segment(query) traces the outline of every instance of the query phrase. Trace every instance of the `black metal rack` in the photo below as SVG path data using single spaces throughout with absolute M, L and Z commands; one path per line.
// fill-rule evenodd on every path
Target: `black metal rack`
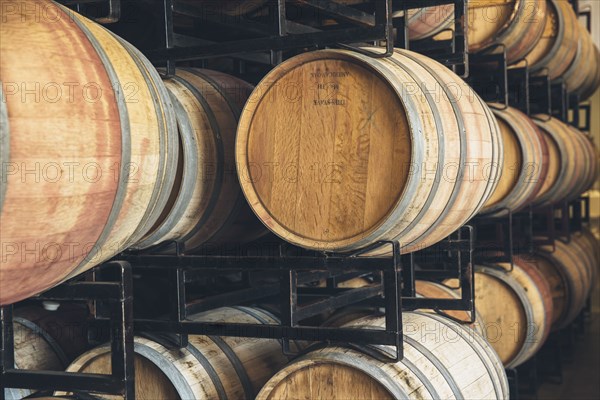
M 388 345 L 397 347 L 393 361 L 402 359 L 402 310 L 427 309 L 473 311 L 472 260 L 473 244 L 471 227 L 465 227 L 429 252 L 453 253 L 452 267 L 445 270 L 416 271 L 412 255 L 400 256 L 400 244 L 393 242 L 376 244 L 375 247 L 387 244 L 392 251 L 391 257 L 362 257 L 368 249 L 352 254 L 308 254 L 302 250 L 299 255 L 253 256 L 136 255 L 127 255 L 126 259 L 141 273 L 145 270 L 170 270 L 176 283 L 169 288 L 172 308 L 168 319 L 135 319 L 136 330 L 148 332 L 169 332 L 181 335 L 179 345 L 186 343 L 188 334 L 255 337 L 283 339 L 284 351 L 289 352 L 289 340 L 295 340 Z M 240 300 L 255 302 L 270 296 L 278 296 L 281 321 L 281 325 L 215 324 L 187 321 L 187 315 L 217 307 L 239 304 Z M 279 274 L 278 282 L 261 286 L 249 286 L 230 293 L 222 294 L 189 303 L 186 299 L 186 287 L 209 273 L 225 274 L 235 272 L 247 272 L 268 271 Z M 384 310 L 387 326 L 383 331 L 346 328 L 328 328 L 301 325 L 301 321 L 321 313 L 365 302 L 376 304 Z M 458 278 L 462 289 L 462 299 L 425 299 L 415 297 L 414 280 L 423 277 Z M 340 277 L 370 274 L 376 277 L 373 283 L 361 288 L 341 289 L 334 284 L 323 288 L 306 288 L 299 285 L 322 279 L 333 280 Z M 300 304 L 305 298 L 311 301 Z
M 0 400 L 5 398 L 4 388 L 19 388 L 53 392 L 58 391 L 74 392 L 81 398 L 87 398 L 86 393 L 95 392 L 123 395 L 125 399 L 135 399 L 133 352 L 133 332 L 132 283 L 131 266 L 125 261 L 113 261 L 97 268 L 91 272 L 92 281 L 75 280 L 56 287 L 36 298 L 38 300 L 71 301 L 100 301 L 108 303 L 111 343 L 111 375 L 107 375 L 53 371 L 15 369 L 12 305 L 0 307 L 2 346 L 0 350 L 1 371 Z M 118 269 L 119 281 L 96 281 L 95 276 L 101 269 Z
M 571 203 L 542 209 L 530 209 L 498 219 L 477 218 L 450 237 L 432 248 L 413 254 L 401 255 L 399 243 L 385 243 L 392 249 L 389 257 L 362 257 L 363 253 L 335 254 L 300 252 L 291 255 L 283 251 L 271 256 L 233 255 L 189 255 L 179 249 L 175 255 L 122 254 L 114 261 L 94 270 L 92 281 L 73 280 L 44 294 L 37 299 L 101 302 L 96 318 L 111 325 L 112 375 L 100 375 L 15 369 L 12 329 L 12 306 L 3 307 L 0 314 L 2 331 L 0 400 L 4 398 L 4 387 L 14 387 L 75 392 L 85 398 L 91 392 L 121 394 L 127 399 L 135 399 L 133 360 L 133 333 L 148 334 L 170 346 L 185 347 L 190 334 L 281 339 L 284 352 L 290 353 L 289 341 L 297 340 L 394 346 L 395 355 L 381 354 L 382 359 L 392 362 L 402 359 L 402 310 L 430 309 L 450 317 L 443 311 L 464 310 L 475 316 L 473 276 L 474 253 L 485 262 L 512 262 L 513 255 L 540 245 L 552 245 L 557 238 L 568 239 L 572 230 L 579 230 L 589 217 L 589 200 L 581 199 Z M 357 45 L 368 41 L 386 44 L 380 53 L 365 53 L 374 57 L 388 57 L 395 44 L 429 55 L 464 76 L 484 100 L 513 106 L 528 114 L 550 114 L 581 128 L 589 127 L 589 110 L 582 119 L 581 112 L 587 108 L 566 91 L 563 83 L 551 83 L 547 75 L 531 75 L 527 66 L 507 66 L 505 52 L 469 56 L 466 41 L 466 0 L 436 0 L 417 1 L 375 0 L 372 11 L 317 0 L 271 1 L 267 7 L 269 17 L 256 20 L 241 16 L 216 18 L 197 11 L 176 0 L 143 1 L 159 16 L 160 46 L 144 51 L 156 65 L 166 65 L 168 73 L 175 73 L 175 62 L 232 56 L 241 62 L 261 64 L 268 68 L 281 62 L 285 51 L 302 51 L 330 46 L 348 48 L 362 52 Z M 443 4 L 454 4 L 455 26 L 451 39 L 409 41 L 403 18 L 392 18 L 392 10 L 405 10 Z M 259 301 L 274 297 L 279 304 L 281 323 L 277 325 L 196 322 L 187 319 L 188 315 L 223 306 Z M 168 273 L 169 314 L 163 318 L 140 317 L 133 314 L 132 269 L 141 274 L 159 271 Z M 324 312 L 363 303 L 384 309 L 386 329 L 328 328 L 305 325 L 303 321 Z M 247 280 L 243 286 L 230 292 L 188 301 L 188 287 L 209 274 L 248 273 L 268 270 L 277 278 L 275 283 L 257 285 Z M 234 30 L 238 38 L 221 42 L 175 32 L 174 16 L 181 15 Z M 434 299 L 416 297 L 415 279 L 437 280 L 458 279 L 461 292 L 460 299 Z M 290 4 L 312 10 L 342 22 L 337 29 L 321 29 L 287 18 Z M 337 281 L 367 274 L 374 279 L 363 288 L 343 289 L 338 287 Z M 107 1 L 109 13 L 96 18 L 101 23 L 117 22 L 121 15 L 120 0 Z M 118 282 L 102 279 L 103 271 L 118 266 Z M 93 0 L 63 2 L 82 11 Z M 324 279 L 329 283 L 324 288 L 307 287 L 303 284 Z M 514 245 L 523 238 L 532 238 L 535 230 L 536 239 L 517 249 Z M 511 389 L 518 387 L 518 371 L 511 371 Z M 475 230 L 493 232 L 493 238 L 476 237 Z
M 301 253 L 293 255 L 256 256 L 206 255 L 158 255 L 122 254 L 118 258 L 125 261 L 113 261 L 93 270 L 89 281 L 75 280 L 59 286 L 39 296 L 36 300 L 87 301 L 99 302 L 94 308 L 96 320 L 110 323 L 113 375 L 21 370 L 14 369 L 14 352 L 12 332 L 12 305 L 1 308 L 2 348 L 2 379 L 0 396 L 4 395 L 3 389 L 11 387 L 50 391 L 58 390 L 76 393 L 80 398 L 89 398 L 95 392 L 123 395 L 127 399 L 135 399 L 133 360 L 133 333 L 148 335 L 170 347 L 186 347 L 190 334 L 280 339 L 285 353 L 290 353 L 289 342 L 295 340 L 314 341 L 347 345 L 362 344 L 394 346 L 396 352 L 391 356 L 386 352 L 377 353 L 383 361 L 394 362 L 402 359 L 402 310 L 432 309 L 444 315 L 444 310 L 466 310 L 474 317 L 473 282 L 473 228 L 465 226 L 443 242 L 424 252 L 423 256 L 436 257 L 444 267 L 435 269 L 416 269 L 413 254 L 400 256 L 400 244 L 390 242 L 376 245 L 390 245 L 393 253 L 388 257 L 362 257 L 364 251 L 352 254 Z M 254 302 L 276 295 L 279 299 L 281 323 L 277 325 L 196 322 L 187 320 L 188 314 L 248 302 Z M 132 270 L 136 275 L 159 270 L 168 272 L 170 285 L 167 296 L 171 301 L 171 312 L 165 318 L 138 318 L 133 314 Z M 278 277 L 278 283 L 249 287 L 189 302 L 186 293 L 186 286 L 211 273 L 225 274 L 268 270 Z M 383 330 L 309 326 L 302 325 L 301 321 L 318 314 L 357 304 L 367 304 L 384 309 L 386 324 Z M 418 279 L 458 279 L 462 295 L 459 299 L 416 298 L 414 281 Z M 349 289 L 336 288 L 335 281 L 371 273 L 375 278 L 372 283 L 364 287 Z M 323 288 L 300 287 L 305 283 L 326 278 L 333 284 Z M 104 273 L 116 267 L 118 280 L 105 279 Z M 317 294 L 318 300 L 300 304 L 300 299 L 313 298 Z

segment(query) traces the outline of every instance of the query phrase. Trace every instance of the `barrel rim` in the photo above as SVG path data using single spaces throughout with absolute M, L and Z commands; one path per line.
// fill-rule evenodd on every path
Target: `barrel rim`
M 432 232 L 436 230 L 441 222 L 445 220 L 456 201 L 461 189 L 461 184 L 464 178 L 467 155 L 467 141 L 460 133 L 458 137 L 460 141 L 459 164 L 456 177 L 451 194 L 449 197 L 444 210 L 440 214 L 425 231 L 409 243 L 402 243 L 402 247 L 407 247 L 414 246 L 426 239 Z M 438 73 L 431 68 L 431 66 L 424 63 L 422 58 L 417 54 L 406 50 L 394 49 L 394 52 L 408 58 L 419 65 L 424 69 L 429 72 L 431 76 L 439 82 L 443 80 Z M 458 131 L 462 133 L 466 131 L 463 115 L 456 101 L 452 101 L 453 96 L 450 92 L 448 85 L 441 85 L 443 91 L 448 98 L 456 119 Z M 441 138 L 440 143 L 444 144 L 443 128 L 441 132 L 438 131 L 438 138 Z M 429 196 L 433 200 L 436 194 L 434 189 L 438 187 L 435 184 Z M 443 160 L 441 163 L 438 157 L 438 165 L 442 170 L 440 176 L 443 180 Z M 397 240 L 402 236 L 402 231 L 393 239 Z M 426 212 L 425 205 L 419 216 Z M 434 115 L 437 125 L 437 118 L 440 116 Z M 434 109 L 432 107 L 432 112 L 436 114 Z M 442 123 L 440 126 L 444 128 Z M 415 222 L 419 222 L 416 218 Z M 428 91 L 425 91 L 426 96 Z
M 132 245 L 143 237 L 152 227 L 159 218 L 170 197 L 175 181 L 179 152 L 179 145 L 176 119 L 172 102 L 168 91 L 164 85 L 158 72 L 150 62 L 139 50 L 123 39 L 111 32 L 111 34 L 125 49 L 129 53 L 142 74 L 151 94 L 157 119 L 160 151 L 159 156 L 159 164 L 157 176 L 161 178 L 159 183 L 155 184 L 149 206 L 144 216 L 128 240 L 128 244 Z
M 183 167 L 182 179 L 178 189 L 178 193 L 174 203 L 166 217 L 159 226 L 139 241 L 132 247 L 135 249 L 145 249 L 157 245 L 171 238 L 169 234 L 179 221 L 185 212 L 190 201 L 193 197 L 194 187 L 191 183 L 196 181 L 198 173 L 198 154 L 195 150 L 196 146 L 195 132 L 191 125 L 190 119 L 178 98 L 169 90 L 169 92 L 176 116 L 178 129 L 178 134 L 181 139 L 182 145 L 184 169 Z M 185 168 L 186 164 L 190 168 Z

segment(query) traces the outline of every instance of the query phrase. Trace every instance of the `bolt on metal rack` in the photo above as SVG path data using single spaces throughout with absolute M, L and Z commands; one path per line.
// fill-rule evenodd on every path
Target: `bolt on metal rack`
M 36 300 L 71 301 L 103 301 L 109 303 L 110 317 L 111 352 L 111 375 L 67 372 L 15 369 L 12 304 L 0 308 L 2 346 L 0 350 L 1 359 L 0 384 L 0 400 L 5 399 L 5 388 L 17 388 L 44 391 L 64 391 L 76 393 L 80 398 L 87 398 L 86 393 L 96 392 L 123 395 L 126 400 L 135 400 L 133 336 L 132 279 L 130 264 L 123 261 L 115 261 L 104 264 L 91 272 L 93 278 L 100 269 L 116 268 L 120 277 L 118 282 L 87 281 L 75 280 L 58 286 L 37 297 Z

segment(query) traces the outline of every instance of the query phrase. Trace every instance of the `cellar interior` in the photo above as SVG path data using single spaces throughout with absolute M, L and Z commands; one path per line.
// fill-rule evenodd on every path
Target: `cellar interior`
M 600 4 L 592 0 L 0 0 L 0 399 L 60 398 L 67 399 L 600 399 L 600 173 L 600 24 Z

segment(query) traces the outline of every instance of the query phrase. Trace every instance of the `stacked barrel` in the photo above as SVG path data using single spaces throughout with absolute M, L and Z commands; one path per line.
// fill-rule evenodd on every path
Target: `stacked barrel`
M 6 12 L 0 25 L 1 43 L 1 113 L 0 246 L 0 305 L 7 305 L 31 297 L 82 273 L 127 249 L 157 253 L 200 252 L 206 245 L 257 240 L 270 231 L 283 240 L 308 250 L 343 253 L 369 249 L 365 256 L 389 255 L 391 242 L 399 244 L 403 255 L 437 244 L 476 216 L 497 219 L 529 208 L 553 207 L 576 199 L 598 180 L 598 150 L 587 134 L 550 115 L 528 115 L 514 108 L 486 102 L 461 78 L 440 63 L 414 51 L 395 49 L 390 57 L 374 58 L 357 51 L 329 49 L 302 53 L 274 67 L 256 87 L 228 74 L 184 66 L 172 75 L 155 67 L 132 45 L 84 17 L 46 0 L 24 0 L 25 7 L 52 7 L 57 19 L 25 19 L 17 12 Z M 581 312 L 598 276 L 598 240 L 586 229 L 528 254 L 517 255 L 512 263 L 477 264 L 474 275 L 476 320 L 471 326 L 454 321 L 472 317 L 461 311 L 422 310 L 403 314 L 404 360 L 384 363 L 389 347 L 332 346 L 311 348 L 290 363 L 275 340 L 191 335 L 188 347 L 174 350 L 152 337 L 135 337 L 136 392 L 139 398 L 479 398 L 506 398 L 509 394 L 505 369 L 522 365 L 538 352 L 551 332 L 568 327 Z M 469 52 L 505 53 L 508 65 L 526 65 L 532 74 L 547 75 L 584 101 L 600 87 L 600 52 L 566 0 L 470 1 L 468 5 Z M 16 367 L 107 374 L 110 369 L 110 346 L 88 350 L 86 343 L 53 338 L 36 311 L 22 309 L 14 327 L 21 337 L 16 356 Z M 412 40 L 428 40 L 454 28 L 453 7 L 446 5 L 406 11 L 407 32 Z M 215 323 L 279 324 L 278 318 L 262 308 L 234 306 L 195 315 L 191 320 Z M 385 328 L 385 318 L 372 309 L 360 313 L 336 314 L 327 327 Z M 454 281 L 416 282 L 419 297 L 459 298 Z M 230 15 L 254 13 L 267 2 L 207 2 L 203 5 Z M 31 393 L 6 392 L 16 399 Z M 47 65 L 59 55 L 58 67 Z M 17 5 L 6 0 L 3 10 Z

